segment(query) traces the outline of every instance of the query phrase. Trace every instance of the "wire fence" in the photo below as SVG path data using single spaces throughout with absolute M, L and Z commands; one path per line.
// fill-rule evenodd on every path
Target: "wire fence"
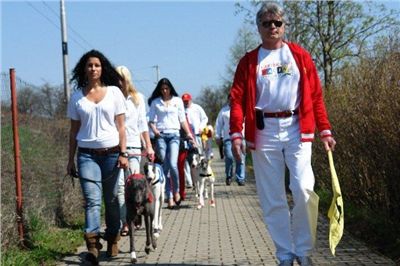
M 29 240 L 30 236 L 32 221 L 39 222 L 41 226 L 56 224 L 60 226 L 67 226 L 73 224 L 79 216 L 83 215 L 82 198 L 79 186 L 72 186 L 71 178 L 65 178 L 68 155 L 68 139 L 69 121 L 63 116 L 43 115 L 42 109 L 45 102 L 56 105 L 60 103 L 55 101 L 56 97 L 47 97 L 44 93 L 48 91 L 58 93 L 57 88 L 49 88 L 45 85 L 41 87 L 36 86 L 20 78 L 16 78 L 16 87 L 18 100 L 18 137 L 20 145 L 20 154 L 22 178 L 22 184 L 23 222 L 25 226 L 26 239 Z M 10 77 L 9 73 L 1 73 L 1 193 L 1 208 L 2 212 L 1 219 L 1 245 L 2 251 L 18 244 L 16 205 L 16 195 L 14 155 L 14 140 L 12 123 Z M 24 95 L 29 92 L 35 96 L 24 102 Z M 21 105 L 33 106 L 30 110 L 21 108 Z
M 11 103 L 11 99 L 10 78 L 10 74 L 5 72 L 1 72 L 1 80 L 0 84 L 1 88 L 1 102 L 5 104 L 9 104 Z M 16 87 L 17 91 L 21 90 L 23 88 L 29 88 L 35 91 L 39 91 L 41 87 L 32 84 L 18 77 L 16 77 Z

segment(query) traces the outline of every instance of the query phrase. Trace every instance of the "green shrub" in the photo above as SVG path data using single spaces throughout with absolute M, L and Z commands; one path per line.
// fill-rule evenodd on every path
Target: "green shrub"
M 325 98 L 337 145 L 334 155 L 336 170 L 339 178 L 344 199 L 345 211 L 345 228 L 363 240 L 376 247 L 382 252 L 395 258 L 400 258 L 400 236 L 399 232 L 400 224 L 400 155 L 399 142 L 400 130 L 398 119 L 400 111 L 400 55 L 397 41 L 397 48 L 389 47 L 391 49 L 364 58 L 350 67 L 342 70 L 334 88 L 325 92 Z M 321 191 L 331 191 L 331 181 L 327 156 L 320 142 L 314 146 L 313 162 L 317 186 Z

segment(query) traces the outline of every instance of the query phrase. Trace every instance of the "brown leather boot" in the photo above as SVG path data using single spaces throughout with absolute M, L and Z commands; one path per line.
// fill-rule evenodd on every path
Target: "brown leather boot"
M 86 256 L 86 260 L 92 263 L 92 265 L 98 265 L 98 258 L 99 252 L 102 248 L 102 244 L 99 241 L 100 236 L 96 233 L 87 233 L 84 235 L 84 239 L 85 239 L 88 251 L 88 253 Z
M 118 246 L 118 242 L 120 239 L 120 235 L 118 234 L 114 236 L 109 236 L 106 238 L 107 242 L 107 253 L 106 251 L 107 256 L 112 257 L 114 257 L 118 255 L 119 251 Z

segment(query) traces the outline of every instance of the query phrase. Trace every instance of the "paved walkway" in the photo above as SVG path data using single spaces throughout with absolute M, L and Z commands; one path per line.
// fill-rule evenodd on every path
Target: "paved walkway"
M 224 164 L 218 157 L 211 164 L 217 179 L 215 188 L 216 194 L 216 207 L 212 208 L 208 205 L 198 211 L 196 207 L 196 198 L 193 191 L 189 191 L 187 200 L 183 201 L 179 210 L 163 209 L 164 229 L 158 239 L 158 248 L 148 255 L 144 252 L 145 242 L 145 229 L 137 230 L 136 245 L 138 260 L 137 265 L 263 265 L 273 266 L 277 264 L 274 254 L 274 246 L 263 222 L 261 209 L 257 198 L 254 177 L 249 177 L 246 186 L 238 186 L 234 181 L 231 186 L 225 186 Z M 312 257 L 315 265 L 396 265 L 391 260 L 370 250 L 361 243 L 355 240 L 346 231 L 336 251 L 336 258 L 331 255 L 328 243 L 328 225 L 324 215 L 320 215 L 318 230 L 317 248 Z M 130 265 L 129 237 L 123 237 L 119 243 L 120 253 L 116 258 L 109 258 L 105 257 L 106 243 L 101 251 L 100 260 L 100 265 Z M 63 258 L 57 265 L 86 265 L 84 261 L 86 248 L 83 244 L 74 255 Z

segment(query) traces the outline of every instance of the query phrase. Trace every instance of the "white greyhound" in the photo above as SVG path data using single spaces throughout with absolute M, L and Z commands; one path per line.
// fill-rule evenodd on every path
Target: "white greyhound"
M 199 164 L 197 167 L 198 177 L 197 175 L 199 186 L 199 202 L 197 208 L 200 209 L 205 206 L 204 205 L 204 199 L 208 199 L 208 191 L 207 186 L 209 183 L 210 187 L 210 194 L 211 198 L 210 201 L 210 205 L 211 207 L 215 207 L 214 189 L 214 185 L 215 179 L 213 172 L 210 165 L 211 160 L 200 154 L 199 159 Z
M 144 171 L 147 178 L 150 184 L 151 188 L 154 198 L 154 209 L 155 209 L 154 213 L 153 228 L 154 228 L 153 235 L 157 238 L 159 237 L 160 233 L 163 228 L 162 223 L 162 206 L 164 202 L 165 192 L 164 194 L 165 188 L 165 176 L 162 168 L 160 164 L 150 162 L 146 162 L 144 166 Z

